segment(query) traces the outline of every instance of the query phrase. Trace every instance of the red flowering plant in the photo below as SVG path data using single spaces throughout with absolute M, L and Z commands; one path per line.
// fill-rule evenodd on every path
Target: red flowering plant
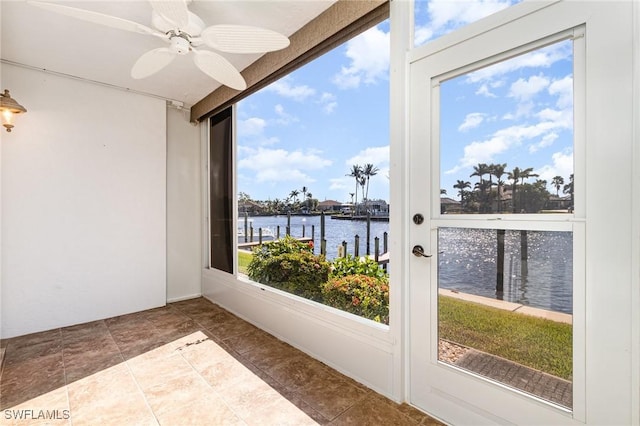
M 389 314 L 389 288 L 387 280 L 360 274 L 332 278 L 322 287 L 322 292 L 326 304 L 333 307 L 382 323 L 388 324 Z
M 383 323 L 388 324 L 389 312 L 389 291 L 388 276 L 386 272 L 373 258 L 359 258 L 348 255 L 346 257 L 334 259 L 329 281 L 323 286 L 322 291 L 325 303 L 330 306 Z

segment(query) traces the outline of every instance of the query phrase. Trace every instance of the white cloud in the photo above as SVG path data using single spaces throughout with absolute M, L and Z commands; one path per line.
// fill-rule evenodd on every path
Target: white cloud
M 414 45 L 418 46 L 423 44 L 433 38 L 438 37 L 455 29 L 475 21 L 492 14 L 509 6 L 514 2 L 511 0 L 464 0 L 460 1 L 444 0 L 430 0 L 429 2 L 415 2 L 416 26 L 414 33 Z M 423 4 L 427 5 L 426 11 L 421 7 Z
M 520 146 L 523 142 L 539 137 L 543 138 L 548 134 L 554 131 L 565 127 L 564 116 L 561 115 L 557 121 L 542 121 L 534 125 L 517 125 L 509 127 L 496 131 L 489 139 L 481 141 L 474 141 L 464 147 L 464 154 L 456 166 L 449 170 L 445 171 L 446 175 L 456 173 L 462 169 L 469 168 L 480 163 L 490 163 L 495 161 L 495 157 L 513 147 Z
M 557 95 L 558 99 L 556 104 L 558 108 L 572 108 L 573 104 L 573 79 L 572 75 L 569 75 L 559 80 L 555 80 L 549 85 L 548 90 L 549 95 Z
M 442 33 L 443 28 L 448 27 L 456 28 L 478 20 L 505 8 L 512 4 L 509 0 L 472 0 L 462 1 L 440 0 L 430 0 L 428 6 L 428 10 L 430 18 L 430 26 L 432 30 L 437 33 Z
M 573 129 L 573 113 L 572 109 L 557 110 L 546 108 L 536 114 L 539 119 L 544 122 L 553 122 L 556 128 L 569 129 Z
M 557 152 L 552 155 L 552 164 L 545 165 L 535 171 L 540 175 L 539 179 L 547 181 L 548 189 L 551 193 L 555 194 L 555 188 L 552 188 L 551 182 L 554 176 L 561 176 L 565 179 L 565 184 L 569 183 L 569 176 L 574 173 L 573 164 L 573 151 L 570 149 L 566 149 L 565 151 Z
M 262 135 L 265 128 L 267 124 L 265 120 L 261 118 L 256 117 L 252 117 L 245 120 L 238 120 L 238 132 L 244 136 L 251 136 Z
M 529 153 L 533 154 L 534 153 L 541 149 L 549 146 L 553 144 L 553 143 L 559 136 L 556 132 L 550 132 L 552 133 L 545 134 L 539 142 L 529 146 Z
M 572 54 L 572 46 L 569 41 L 565 41 L 548 46 L 495 64 L 478 70 L 468 74 L 466 79 L 467 83 L 479 83 L 487 81 L 491 81 L 497 77 L 524 68 L 547 68 L 559 61 L 570 58 Z
M 353 178 L 339 177 L 341 178 L 333 178 L 329 180 L 330 183 L 329 190 L 348 190 L 353 188 L 355 186 L 353 185 L 354 181 Z
M 520 101 L 525 101 L 530 99 L 543 90 L 548 87 L 550 83 L 549 79 L 540 74 L 541 75 L 534 75 L 526 79 L 521 78 L 511 84 L 508 96 L 516 99 Z
M 347 49 L 345 54 L 349 58 L 350 62 L 349 66 L 342 67 L 340 72 L 333 76 L 333 81 L 339 88 L 344 89 L 356 88 L 363 84 L 376 84 L 379 80 L 388 78 L 390 41 L 389 34 L 383 31 L 377 27 L 373 27 L 356 37 L 347 42 Z
M 238 161 L 238 168 L 251 170 L 255 172 L 256 181 L 260 183 L 270 182 L 271 183 L 287 181 L 310 183 L 316 181 L 305 172 L 315 170 L 320 170 L 331 165 L 332 162 L 322 157 L 320 151 L 314 150 L 305 151 L 305 152 L 299 150 L 290 152 L 283 149 L 269 149 L 263 148 L 253 149 L 245 147 L 243 151 L 246 156 Z
M 477 95 L 481 95 L 483 96 L 492 98 L 496 98 L 496 95 L 489 90 L 488 84 L 485 83 L 480 86 L 475 93 Z
M 363 150 L 354 156 L 350 158 L 345 161 L 345 165 L 350 168 L 351 166 L 356 164 L 361 165 L 368 164 L 372 164 L 378 168 L 389 163 L 389 155 L 390 157 L 389 145 L 381 147 L 370 147 Z
M 327 114 L 331 114 L 338 106 L 337 98 L 334 94 L 327 92 L 323 92 L 318 102 L 321 106 L 323 111 Z
M 414 33 L 414 45 L 419 46 L 423 44 L 434 36 L 433 30 L 428 26 L 416 26 Z
M 276 104 L 274 108 L 275 113 L 279 117 L 274 121 L 277 123 L 281 125 L 287 125 L 293 122 L 295 122 L 299 121 L 298 118 L 286 112 L 281 104 Z
M 303 101 L 316 93 L 316 90 L 306 85 L 293 85 L 290 77 L 285 77 L 268 86 L 262 90 L 272 91 L 281 96 L 292 99 L 299 102 Z
M 467 114 L 463 123 L 458 127 L 458 131 L 465 132 L 469 130 L 478 127 L 484 120 L 487 115 L 483 113 L 479 113 L 471 113 Z

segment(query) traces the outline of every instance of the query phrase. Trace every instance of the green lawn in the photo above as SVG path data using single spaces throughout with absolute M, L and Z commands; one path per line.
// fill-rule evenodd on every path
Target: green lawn
M 548 373 L 572 381 L 572 325 L 510 312 L 445 296 L 439 296 L 439 337 L 444 339 L 507 359 Z
M 238 252 L 238 271 L 243 274 L 247 274 L 247 268 L 252 258 L 252 253 L 240 250 Z

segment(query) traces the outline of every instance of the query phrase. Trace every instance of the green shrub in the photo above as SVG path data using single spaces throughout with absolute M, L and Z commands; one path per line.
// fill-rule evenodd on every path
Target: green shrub
M 322 286 L 328 279 L 330 265 L 323 255 L 314 255 L 309 244 L 301 242 L 287 235 L 285 238 L 256 247 L 253 251 L 253 257 L 247 268 L 248 275 L 252 280 L 316 301 L 322 302 Z
M 387 273 L 374 259 L 369 257 L 359 258 L 348 255 L 345 257 L 337 258 L 333 261 L 331 273 L 332 278 L 344 277 L 357 274 L 364 275 L 375 278 L 383 279 L 387 279 Z
M 374 277 L 361 274 L 355 274 L 344 276 L 331 278 L 322 288 L 325 304 L 378 322 L 388 324 L 389 314 L 389 288 L 387 279 Z

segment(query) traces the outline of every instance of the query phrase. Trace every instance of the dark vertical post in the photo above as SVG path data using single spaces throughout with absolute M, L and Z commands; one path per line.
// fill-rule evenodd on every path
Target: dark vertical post
M 356 234 L 354 240 L 354 257 L 358 258 L 359 256 L 359 239 L 360 239 L 359 235 Z
M 346 257 L 347 255 L 347 242 L 345 241 L 342 242 L 343 252 L 343 257 Z
M 326 243 L 327 243 L 326 239 L 322 238 L 321 241 L 320 254 L 325 255 L 326 255 Z
M 366 256 L 370 255 L 370 233 L 371 217 L 370 212 L 367 211 L 366 233 Z
M 253 239 L 254 233 L 254 229 L 251 223 L 250 228 L 250 242 L 253 242 L 254 238 Z
M 388 249 L 388 234 L 389 233 L 385 232 L 383 234 L 383 253 L 387 253 Z
M 496 283 L 496 291 L 499 297 L 503 294 L 504 288 L 504 266 L 505 244 L 505 230 L 497 230 L 497 260 Z
M 521 238 L 521 275 L 523 280 L 525 280 L 528 273 L 528 235 L 526 230 L 520 230 Z
M 323 211 L 321 212 L 320 223 L 320 237 L 321 241 L 324 241 L 325 239 L 325 212 Z
M 262 244 L 263 240 L 263 232 L 262 228 L 259 228 L 258 231 L 258 240 L 259 244 Z
M 289 212 L 287 212 L 287 220 L 286 235 L 291 235 L 291 229 L 290 225 L 291 217 L 291 213 Z
M 244 215 L 244 242 L 247 243 L 248 241 L 248 214 L 245 210 Z
M 379 245 L 380 241 L 379 242 L 379 237 L 376 236 L 374 239 L 374 245 L 375 261 L 378 262 L 379 260 L 380 249 Z
M 306 232 L 306 225 L 303 224 L 302 227 L 302 238 L 305 238 L 306 234 L 305 236 Z

